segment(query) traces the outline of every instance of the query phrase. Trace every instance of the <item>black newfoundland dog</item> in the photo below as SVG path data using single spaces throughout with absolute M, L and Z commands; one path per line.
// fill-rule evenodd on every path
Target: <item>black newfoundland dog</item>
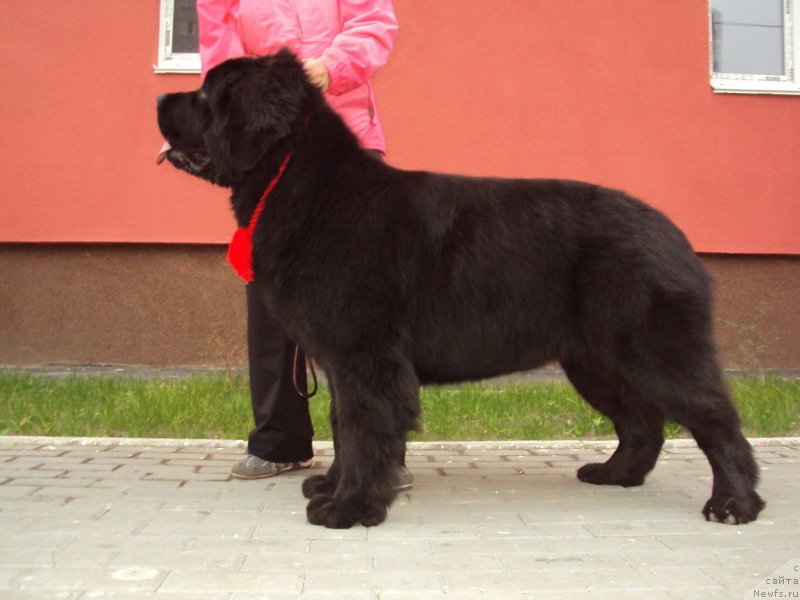
M 586 483 L 640 486 L 660 455 L 665 418 L 688 428 L 714 470 L 712 495 L 702 510 L 706 518 L 741 523 L 753 521 L 765 504 L 755 491 L 759 472 L 718 366 L 712 332 L 710 278 L 680 231 L 661 213 L 618 191 L 574 181 L 473 178 L 397 170 L 366 152 L 305 76 L 301 64 L 287 51 L 271 56 L 230 60 L 210 71 L 200 91 L 161 96 L 158 105 L 159 128 L 172 147 L 165 156 L 178 167 L 233 190 L 232 203 L 239 226 L 247 225 L 266 187 L 274 185 L 253 235 L 254 282 L 267 305 L 289 333 L 325 371 L 331 386 L 335 459 L 327 474 L 308 478 L 303 485 L 309 522 L 336 528 L 380 524 L 396 495 L 394 480 L 404 453 L 406 432 L 417 428 L 420 413 L 419 386 L 487 378 L 557 361 L 584 399 L 613 421 L 620 444 L 607 463 L 583 465 L 576 475 Z

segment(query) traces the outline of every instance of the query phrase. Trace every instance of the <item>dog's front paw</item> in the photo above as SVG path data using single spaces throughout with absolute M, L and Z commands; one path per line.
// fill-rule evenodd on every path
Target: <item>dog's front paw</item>
M 335 486 L 328 477 L 327 475 L 315 475 L 307 478 L 303 481 L 302 488 L 302 492 L 305 498 L 310 499 L 315 496 L 321 495 L 328 496 L 332 496 L 335 490 Z
M 577 476 L 580 481 L 597 485 L 619 485 L 625 487 L 641 486 L 644 482 L 644 476 L 615 468 L 607 463 L 590 463 L 581 467 L 577 472 Z
M 708 522 L 713 516 L 716 521 L 723 523 L 730 521 L 737 525 L 755 521 L 760 511 L 765 507 L 766 503 L 754 491 L 747 496 L 740 496 L 717 494 L 711 497 L 704 506 L 702 512 Z
M 379 525 L 385 520 L 387 513 L 386 507 L 378 504 L 363 506 L 356 503 L 337 501 L 326 495 L 318 495 L 311 498 L 307 506 L 307 517 L 310 523 L 336 529 L 345 529 L 360 523 L 366 527 Z

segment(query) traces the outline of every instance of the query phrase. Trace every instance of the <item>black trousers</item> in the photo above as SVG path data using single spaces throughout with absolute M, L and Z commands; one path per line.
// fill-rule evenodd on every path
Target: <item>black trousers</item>
M 260 294 L 256 282 L 246 286 L 247 304 L 247 334 L 250 388 L 255 427 L 250 433 L 248 441 L 248 452 L 262 459 L 277 462 L 297 462 L 309 459 L 313 456 L 312 443 L 314 432 L 309 413 L 308 400 L 296 393 L 293 378 L 295 343 L 289 339 L 283 329 L 273 317 Z M 306 380 L 305 357 L 301 350 L 298 360 L 296 379 L 300 390 L 306 391 Z

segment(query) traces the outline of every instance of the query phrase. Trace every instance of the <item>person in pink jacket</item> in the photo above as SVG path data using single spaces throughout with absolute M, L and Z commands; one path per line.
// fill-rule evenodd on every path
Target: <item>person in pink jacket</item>
M 230 58 L 273 54 L 285 46 L 300 58 L 311 81 L 321 89 L 330 105 L 344 120 L 364 148 L 382 156 L 387 148 L 370 79 L 386 63 L 395 41 L 398 25 L 390 0 L 197 0 L 199 43 L 203 77 L 216 65 Z M 293 381 L 295 346 L 271 315 L 251 284 L 247 286 L 248 350 L 250 385 L 255 427 L 249 435 L 247 457 L 232 468 L 232 475 L 237 478 L 256 479 L 311 466 L 313 429 L 306 399 L 297 394 Z M 400 479 L 402 488 L 410 487 L 414 480 L 404 467 Z M 305 371 L 295 374 L 300 387 L 306 387 Z
M 358 138 L 364 148 L 385 152 L 386 146 L 370 80 L 377 70 L 386 63 L 395 41 L 398 25 L 390 0 L 197 0 L 200 51 L 203 77 L 211 68 L 230 58 L 273 54 L 285 46 L 301 58 L 312 81 L 322 89 L 330 105 L 343 119 Z

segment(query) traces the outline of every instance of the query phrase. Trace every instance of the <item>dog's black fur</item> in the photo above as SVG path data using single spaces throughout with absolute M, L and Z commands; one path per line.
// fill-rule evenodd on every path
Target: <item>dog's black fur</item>
M 289 152 L 292 157 L 260 220 L 254 236 L 255 283 L 263 299 L 288 332 L 326 370 L 333 392 L 331 411 L 336 457 L 327 475 L 308 478 L 303 485 L 310 522 L 336 528 L 382 523 L 395 496 L 395 477 L 405 449 L 405 434 L 418 426 L 420 385 L 486 378 L 558 361 L 575 387 L 592 406 L 612 419 L 620 441 L 617 450 L 605 464 L 587 464 L 577 471 L 580 480 L 594 484 L 641 485 L 660 454 L 665 418 L 689 428 L 713 469 L 713 494 L 703 509 L 705 517 L 744 523 L 754 520 L 765 504 L 755 491 L 758 470 L 723 381 L 712 337 L 710 279 L 682 233 L 661 213 L 620 192 L 577 181 L 473 178 L 396 170 L 367 153 L 307 79 L 299 62 L 286 50 L 273 56 L 233 59 L 213 69 L 198 92 L 167 95 L 159 99 L 159 127 L 173 148 L 167 158 L 177 166 L 233 189 L 232 204 L 239 225 L 247 224 L 260 196 Z

